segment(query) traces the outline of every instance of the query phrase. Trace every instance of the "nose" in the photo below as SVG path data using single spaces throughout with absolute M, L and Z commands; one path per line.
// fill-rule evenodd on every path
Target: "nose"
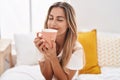
M 48 27 L 52 29 L 57 29 L 57 25 L 56 21 L 52 21 L 54 22 L 51 22 L 51 26 Z
M 57 24 L 56 20 L 53 20 L 52 23 L 53 26 L 56 26 Z

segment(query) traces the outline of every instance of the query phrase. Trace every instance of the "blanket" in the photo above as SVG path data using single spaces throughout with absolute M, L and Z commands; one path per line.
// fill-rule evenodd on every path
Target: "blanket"
M 39 66 L 39 65 L 30 66 L 26 65 L 21 65 L 23 66 L 17 66 L 6 71 L 1 75 L 0 80 L 45 80 L 42 74 L 41 73 Z

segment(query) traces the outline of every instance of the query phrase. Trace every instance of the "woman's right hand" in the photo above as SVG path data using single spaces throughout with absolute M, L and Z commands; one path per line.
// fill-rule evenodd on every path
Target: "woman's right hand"
M 45 41 L 42 37 L 42 36 L 39 37 L 38 35 L 34 40 L 35 45 L 38 49 L 40 52 L 44 54 L 44 50 L 43 49 L 45 46 Z

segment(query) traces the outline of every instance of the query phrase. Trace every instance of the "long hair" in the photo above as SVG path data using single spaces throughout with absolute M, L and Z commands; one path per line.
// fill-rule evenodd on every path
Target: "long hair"
M 66 73 L 67 71 L 67 69 L 65 67 L 69 61 L 72 54 L 74 45 L 77 39 L 77 27 L 75 18 L 76 16 L 75 17 L 75 12 L 73 8 L 69 3 L 63 2 L 57 2 L 55 3 L 51 6 L 50 7 L 48 11 L 47 17 L 44 25 L 44 28 L 47 28 L 48 17 L 51 11 L 54 7 L 59 7 L 63 9 L 64 11 L 68 26 L 68 28 L 66 32 L 66 37 L 63 49 L 63 53 L 61 61 L 61 65 Z

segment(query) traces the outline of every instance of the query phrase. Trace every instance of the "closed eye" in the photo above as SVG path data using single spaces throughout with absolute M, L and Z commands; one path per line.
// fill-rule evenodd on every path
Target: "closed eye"
M 48 20 L 53 20 L 53 18 L 48 18 Z
M 60 21 L 60 22 L 64 20 L 60 20 L 58 18 L 58 21 Z

